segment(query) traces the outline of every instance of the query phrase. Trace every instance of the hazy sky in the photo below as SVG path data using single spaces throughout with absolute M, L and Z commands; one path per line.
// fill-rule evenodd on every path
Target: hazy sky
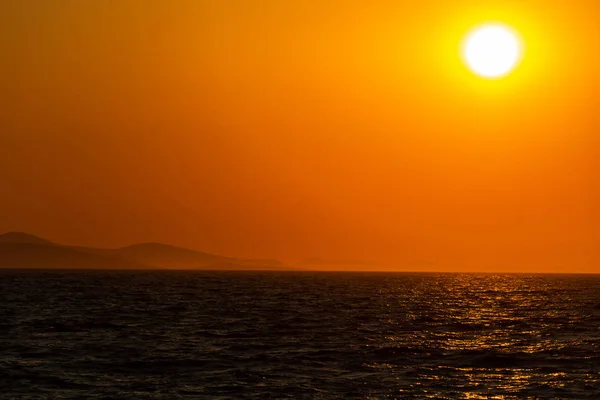
M 425 268 L 600 272 L 600 142 L 600 2 L 593 0 L 470 1 L 464 0 L 383 1 L 313 0 L 0 0 L 0 231 L 26 231 L 68 244 L 119 246 L 141 241 L 159 241 L 233 256 L 296 259 L 315 257 L 367 260 L 414 269 Z M 487 20 L 501 20 L 518 30 L 526 43 L 525 61 L 511 76 L 499 81 L 486 81 L 471 74 L 462 64 L 458 50 L 461 39 L 471 27 Z

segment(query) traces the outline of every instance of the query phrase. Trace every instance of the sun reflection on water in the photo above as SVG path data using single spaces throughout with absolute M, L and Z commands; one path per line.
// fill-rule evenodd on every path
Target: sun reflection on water
M 437 382 L 439 386 L 446 382 L 460 381 L 460 397 L 439 397 L 439 393 L 430 396 L 423 391 L 424 397 L 433 398 L 503 399 L 514 398 L 537 398 L 530 394 L 533 387 L 542 388 L 557 397 L 573 377 L 560 369 L 565 365 L 572 365 L 574 359 L 587 361 L 588 355 L 582 349 L 590 345 L 589 329 L 573 330 L 573 324 L 585 324 L 592 314 L 592 310 L 574 309 L 570 301 L 576 297 L 576 288 L 557 288 L 553 281 L 532 275 L 504 275 L 448 274 L 438 276 L 435 283 L 407 293 L 389 286 L 386 293 L 394 297 L 395 303 L 385 302 L 383 323 L 388 326 L 384 345 L 392 349 L 402 349 L 404 361 L 414 360 L 417 366 L 389 362 L 372 367 L 394 370 L 400 378 L 409 380 L 413 391 L 431 385 L 424 382 Z M 581 370 L 580 379 L 597 384 L 599 380 L 598 372 Z M 492 394 L 492 389 L 503 394 Z

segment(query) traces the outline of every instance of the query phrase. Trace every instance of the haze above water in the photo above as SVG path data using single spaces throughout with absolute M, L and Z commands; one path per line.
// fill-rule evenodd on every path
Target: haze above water
M 354 260 L 343 260 L 316 258 L 308 258 L 303 260 L 285 263 L 275 259 L 247 259 L 213 254 L 160 243 L 141 243 L 119 248 L 104 248 L 73 246 L 58 244 L 33 235 L 19 232 L 0 233 L 0 268 L 55 269 L 114 269 L 118 270 L 137 269 L 206 270 L 258 270 L 293 271 L 302 270 L 383 272 L 387 271 L 442 272 L 476 272 L 482 269 L 481 265 L 486 265 L 487 271 L 514 272 L 539 272 L 540 268 L 535 267 L 535 262 L 517 267 L 499 261 L 489 264 L 480 263 L 474 264 L 463 264 L 451 259 L 443 263 L 436 262 L 430 257 L 407 259 L 402 263 L 392 265 Z M 595 264 L 590 264 L 585 268 L 562 264 L 560 271 L 595 273 Z M 480 259 L 477 252 L 472 259 Z

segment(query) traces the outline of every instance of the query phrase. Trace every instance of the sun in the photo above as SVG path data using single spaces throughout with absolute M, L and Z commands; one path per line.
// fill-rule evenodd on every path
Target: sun
M 503 77 L 510 73 L 518 64 L 522 58 L 523 48 L 522 42 L 518 34 L 509 26 L 499 23 L 486 23 L 472 30 L 466 37 L 462 46 L 462 55 L 465 62 L 470 69 L 479 76 L 490 79 L 495 79 Z

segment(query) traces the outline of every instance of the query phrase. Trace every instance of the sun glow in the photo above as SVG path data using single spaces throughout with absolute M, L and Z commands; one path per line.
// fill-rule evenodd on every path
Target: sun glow
M 490 79 L 501 78 L 511 72 L 517 65 L 522 57 L 523 47 L 520 39 L 515 31 L 509 27 L 505 25 L 497 23 L 489 23 L 480 26 L 471 31 L 467 36 L 462 48 L 462 54 L 465 62 L 472 71 L 481 76 Z

